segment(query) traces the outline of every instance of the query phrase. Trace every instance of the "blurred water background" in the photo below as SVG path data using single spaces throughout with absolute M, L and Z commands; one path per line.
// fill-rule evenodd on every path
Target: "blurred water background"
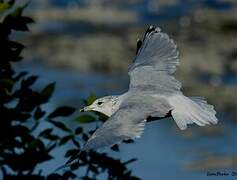
M 94 93 L 99 97 L 110 94 L 120 94 L 127 90 L 129 79 L 127 73 L 127 68 L 134 58 L 137 38 L 142 38 L 143 33 L 150 24 L 161 27 L 163 31 L 168 33 L 177 43 L 180 51 L 181 64 L 175 77 L 183 83 L 183 88 L 186 95 L 199 95 L 207 97 L 210 103 L 214 104 L 218 113 L 217 115 L 220 121 L 218 125 L 201 128 L 194 125 L 186 131 L 179 131 L 172 119 L 165 120 L 148 124 L 143 137 L 128 145 L 122 144 L 120 153 L 105 151 L 123 159 L 134 157 L 139 159 L 130 165 L 134 173 L 145 180 L 168 179 L 216 179 L 216 176 L 207 176 L 207 172 L 228 172 L 229 176 L 217 177 L 223 179 L 235 179 L 231 173 L 237 171 L 237 143 L 236 139 L 237 133 L 237 52 L 237 0 L 119 0 L 33 0 L 26 13 L 32 16 L 37 23 L 32 26 L 30 35 L 19 34 L 19 40 L 23 41 L 28 47 L 24 53 L 26 60 L 16 67 L 20 70 L 26 70 L 41 77 L 38 88 L 54 80 L 57 84 L 57 88 L 52 100 L 56 104 L 48 104 L 47 108 L 51 108 L 57 105 L 69 104 L 81 108 L 83 99 Z M 64 162 L 63 155 L 61 151 L 55 152 L 58 156 L 58 160 L 50 164 L 45 164 L 45 172 Z M 68 120 L 68 124 L 72 126 L 76 123 Z

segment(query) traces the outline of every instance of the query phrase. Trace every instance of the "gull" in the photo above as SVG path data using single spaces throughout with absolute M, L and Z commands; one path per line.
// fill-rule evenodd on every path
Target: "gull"
M 142 40 L 138 40 L 137 45 L 137 52 L 133 63 L 129 66 L 128 71 L 130 78 L 129 90 L 123 94 L 107 96 L 97 99 L 89 106 L 83 108 L 82 111 L 95 111 L 103 113 L 109 117 L 107 121 L 93 133 L 82 149 L 83 151 L 92 149 L 96 149 L 117 144 L 124 140 L 138 138 L 142 135 L 147 121 L 151 116 L 159 119 L 171 116 L 181 130 L 185 130 L 188 124 L 194 123 L 200 126 L 203 126 L 211 124 L 216 124 L 218 121 L 215 115 L 216 113 L 213 106 L 207 103 L 207 101 L 202 97 L 188 97 L 183 94 L 181 90 L 181 83 L 172 76 L 176 70 L 176 66 L 179 65 L 179 53 L 176 45 L 172 39 L 165 33 L 161 32 L 160 28 L 151 26 L 147 30 Z

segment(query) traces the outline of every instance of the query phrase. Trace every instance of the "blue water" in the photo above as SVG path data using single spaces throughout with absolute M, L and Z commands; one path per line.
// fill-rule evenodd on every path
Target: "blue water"
M 228 10 L 232 7 L 232 3 L 230 2 L 223 1 L 217 0 L 177 0 L 177 3 L 174 5 L 177 6 L 178 5 L 179 7 L 184 6 L 188 5 L 190 6 L 192 5 L 201 6 L 199 5 L 204 6 L 215 9 L 222 10 Z M 89 2 L 86 0 L 49 0 L 49 4 L 52 6 L 63 7 L 68 6 L 72 4 L 80 6 L 86 5 Z M 140 10 L 143 9 L 147 10 L 148 6 L 152 3 L 153 0 L 145 0 L 142 2 L 136 4 L 134 3 L 129 7 L 133 7 L 133 6 Z M 126 7 L 130 6 L 129 5 L 129 3 L 123 2 Z M 176 9 L 178 9 L 177 7 Z M 139 7 L 141 8 L 138 8 Z
M 137 158 L 139 160 L 129 165 L 134 174 L 145 180 L 168 179 L 166 180 L 180 179 L 187 180 L 191 179 L 193 180 L 206 179 L 210 180 L 223 179 L 235 179 L 232 177 L 215 177 L 205 176 L 208 170 L 200 171 L 191 171 L 186 168 L 188 164 L 197 160 L 205 159 L 207 157 L 201 152 L 205 152 L 209 155 L 236 155 L 237 149 L 237 143 L 234 137 L 237 137 L 237 125 L 230 122 L 225 115 L 219 113 L 218 116 L 220 123 L 216 126 L 221 128 L 221 135 L 207 135 L 198 127 L 194 126 L 190 127 L 192 137 L 188 137 L 185 132 L 178 130 L 172 119 L 168 119 L 147 124 L 144 134 L 141 138 L 136 140 L 134 144 L 121 144 L 120 153 L 112 152 L 107 149 L 103 150 L 108 152 L 115 157 L 118 157 L 125 161 L 131 158 Z M 61 105 L 73 105 L 79 108 L 82 106 L 82 99 L 86 98 L 93 92 L 99 97 L 111 94 L 120 94 L 127 90 L 129 80 L 127 74 L 110 76 L 103 74 L 85 74 L 75 71 L 50 68 L 39 64 L 31 64 L 18 65 L 18 70 L 26 70 L 33 74 L 39 75 L 40 79 L 34 88 L 41 89 L 47 84 L 55 81 L 57 85 L 56 90 L 51 100 L 52 103 L 47 104 L 44 108 L 52 109 L 56 106 Z M 144 4 L 122 7 L 139 12 L 141 21 L 147 23 L 164 19 L 170 19 L 185 15 L 195 8 L 204 6 L 206 7 L 224 10 L 231 8 L 231 4 L 215 0 L 180 0 L 178 4 L 165 7 L 159 14 L 148 11 L 147 6 L 148 0 L 145 0 Z M 86 31 L 89 26 L 85 24 L 79 25 L 76 24 L 72 25 L 61 22 L 47 23 L 39 25 L 40 30 L 50 33 L 74 33 L 78 35 Z M 44 173 L 49 173 L 61 164 L 64 164 L 65 160 L 63 156 L 65 151 L 70 145 L 70 144 L 62 149 L 58 149 L 53 152 L 56 159 L 46 163 L 42 167 Z M 228 76 L 224 76 L 219 78 L 223 84 L 227 84 L 236 85 L 237 82 L 236 77 Z M 51 1 L 53 6 L 66 7 L 69 1 L 61 0 L 59 1 Z M 225 167 L 217 170 L 231 172 L 231 168 L 237 168 L 237 167 L 230 167 L 229 169 Z M 68 126 L 75 126 L 75 122 L 68 120 Z M 84 2 L 80 0 L 79 3 Z
M 35 88 L 42 88 L 49 83 L 53 82 L 57 82 L 56 87 L 57 90 L 53 96 L 51 101 L 59 103 L 70 102 L 73 104 L 77 105 L 81 104 L 82 100 L 89 96 L 92 92 L 97 94 L 95 95 L 102 96 L 109 93 L 120 94 L 127 90 L 128 84 L 128 75 L 124 74 L 125 75 L 113 75 L 109 76 L 104 74 L 83 74 L 76 71 L 67 70 L 50 68 L 39 64 L 35 64 L 29 63 L 31 64 L 22 64 L 16 68 L 20 71 L 27 71 L 31 74 L 38 75 L 40 77 Z
M 131 3 L 124 1 L 118 5 L 120 9 L 125 9 L 136 12 L 139 16 L 139 20 L 138 24 L 144 24 L 157 22 L 165 20 L 169 20 L 176 19 L 180 17 L 188 15 L 198 8 L 207 8 L 216 10 L 225 11 L 232 9 L 234 5 L 233 3 L 224 1 L 216 0 L 177 0 L 177 2 L 173 4 L 169 5 L 164 5 L 157 9 L 154 8 L 154 0 L 146 0 L 136 3 Z M 82 7 L 88 5 L 88 1 L 86 0 L 49 0 L 48 3 L 51 7 L 63 8 L 71 6 Z M 38 3 L 42 2 L 40 1 L 35 0 L 37 1 L 32 2 L 32 7 L 37 8 L 38 8 Z
M 168 119 L 157 122 L 148 123 L 146 127 L 145 132 L 142 138 L 136 140 L 134 144 L 121 144 L 120 153 L 109 151 L 112 156 L 120 158 L 125 161 L 131 158 L 137 158 L 139 160 L 128 166 L 133 170 L 133 173 L 144 179 L 165 179 L 170 180 L 179 178 L 196 180 L 203 179 L 217 179 L 214 177 L 206 176 L 207 170 L 203 171 L 189 171 L 186 167 L 188 163 L 205 158 L 201 152 L 206 152 L 210 155 L 220 154 L 221 155 L 234 155 L 237 151 L 237 141 L 232 137 L 236 137 L 237 133 L 237 126 L 232 123 L 224 116 L 219 114 L 220 123 L 217 125 L 224 132 L 219 135 L 213 135 L 213 136 L 202 133 L 201 128 L 194 126 L 190 127 L 191 132 L 193 137 L 190 138 L 184 135 L 187 132 L 178 130 L 172 119 Z M 49 108 L 64 103 L 81 106 L 81 99 L 87 97 L 92 92 L 96 93 L 98 96 L 102 96 L 110 94 L 118 94 L 126 91 L 128 83 L 128 77 L 125 75 L 115 76 L 111 76 L 99 74 L 84 74 L 74 71 L 61 70 L 50 68 L 48 68 L 38 64 L 27 64 L 17 67 L 22 70 L 26 70 L 41 77 L 38 84 L 35 88 L 39 88 L 51 81 L 55 81 L 58 85 L 52 100 L 55 103 L 48 106 Z M 55 160 L 43 164 L 44 173 L 50 173 L 53 167 L 58 167 L 59 164 L 62 164 L 66 161 L 63 157 L 65 150 L 70 147 L 70 144 L 65 147 L 54 151 Z M 69 126 L 75 126 L 75 122 L 68 121 Z M 231 169 L 218 169 L 218 170 L 231 172 Z M 223 179 L 233 178 L 231 177 L 220 177 Z M 108 152 L 108 149 L 106 149 L 102 150 Z
M 203 74 L 199 77 L 200 81 L 205 83 L 217 85 L 222 86 L 220 85 L 236 86 L 237 84 L 237 75 L 235 74 L 231 74 L 225 73 L 227 74 L 219 75 Z

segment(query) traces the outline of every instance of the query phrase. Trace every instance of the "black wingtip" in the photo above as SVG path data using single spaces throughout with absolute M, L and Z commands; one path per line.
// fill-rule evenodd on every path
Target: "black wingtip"
M 139 38 L 137 41 L 137 46 L 136 53 L 137 55 L 141 47 L 142 43 L 142 42 Z
M 156 32 L 157 33 L 161 31 L 159 27 L 156 27 L 151 25 L 151 26 L 148 27 L 143 37 L 143 40 L 138 39 L 137 41 L 137 45 L 136 54 L 137 55 L 141 47 L 143 42 L 148 34 L 153 33 L 151 32 Z
M 149 26 L 145 33 L 145 36 L 150 33 L 154 31 L 155 31 L 156 28 L 155 27 L 151 25 L 152 26 Z

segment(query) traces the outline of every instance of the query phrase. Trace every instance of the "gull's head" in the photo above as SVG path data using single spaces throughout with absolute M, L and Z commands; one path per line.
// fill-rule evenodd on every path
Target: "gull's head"
M 88 111 L 95 111 L 100 112 L 110 117 L 118 108 L 118 103 L 119 99 L 118 96 L 106 96 L 95 100 L 91 105 L 85 107 L 80 110 L 81 112 Z

